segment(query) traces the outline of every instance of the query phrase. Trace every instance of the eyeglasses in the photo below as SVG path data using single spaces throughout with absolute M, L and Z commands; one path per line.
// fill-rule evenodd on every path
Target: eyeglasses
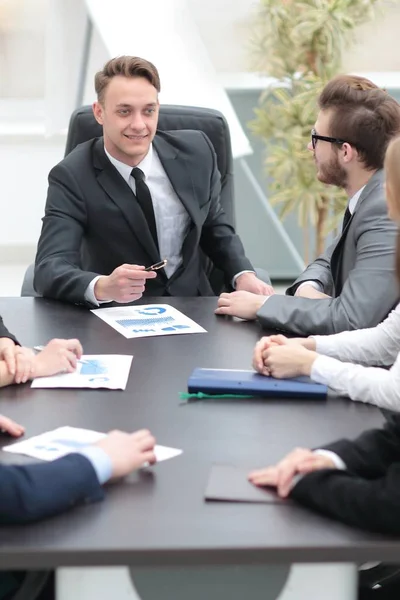
M 327 142 L 336 144 L 341 145 L 345 143 L 350 143 L 345 140 L 338 138 L 337 138 L 319 135 L 317 134 L 315 129 L 311 129 L 311 135 L 312 147 L 314 151 L 315 149 L 317 141 L 318 140 L 325 141 Z M 354 146 L 356 145 L 352 144 L 350 144 Z

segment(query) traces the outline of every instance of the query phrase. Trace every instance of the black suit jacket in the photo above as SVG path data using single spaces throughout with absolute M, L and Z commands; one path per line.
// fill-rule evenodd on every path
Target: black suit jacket
M 392 414 L 383 429 L 369 430 L 354 441 L 342 440 L 325 447 L 340 456 L 348 467 L 346 471 L 325 469 L 311 473 L 303 477 L 292 490 L 291 497 L 311 508 L 350 525 L 373 531 L 392 534 L 400 534 L 400 416 Z
M 104 151 L 103 138 L 97 138 L 80 145 L 50 172 L 48 194 L 43 224 L 36 257 L 34 287 L 42 295 L 75 303 L 84 303 L 84 293 L 91 280 L 98 275 L 108 275 L 117 267 L 125 263 L 150 265 L 161 260 L 157 248 L 152 238 L 146 221 L 131 189 L 108 159 Z M 229 224 L 220 203 L 220 180 L 215 153 L 209 140 L 201 131 L 158 132 L 153 143 L 162 164 L 173 187 L 191 218 L 191 226 L 182 247 L 183 263 L 168 280 L 164 271 L 158 273 L 158 277 L 147 282 L 145 294 L 184 296 L 213 295 L 201 257 L 201 249 L 223 273 L 229 282 L 239 271 L 253 268 L 245 256 L 241 241 Z
M 49 463 L 42 463 L 23 466 L 14 466 L 0 465 L 0 524 L 7 524 L 31 522 L 54 515 L 71 508 L 79 503 L 99 500 L 103 498 L 104 493 L 99 483 L 94 469 L 87 458 L 78 454 L 69 454 L 67 456 Z
M 10 333 L 4 324 L 3 321 L 2 317 L 0 317 L 0 338 L 9 338 L 13 340 L 17 345 L 18 343 L 18 342 L 14 336 Z

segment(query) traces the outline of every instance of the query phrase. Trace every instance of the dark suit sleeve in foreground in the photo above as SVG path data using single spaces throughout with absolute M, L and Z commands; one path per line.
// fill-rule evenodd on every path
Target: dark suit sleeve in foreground
M 0 465 L 0 524 L 8 524 L 33 522 L 65 511 L 80 503 L 100 500 L 104 497 L 104 493 L 99 483 L 94 469 L 87 458 L 78 454 L 71 454 L 53 462 L 19 466 Z
M 330 469 L 313 472 L 300 479 L 291 492 L 291 497 L 308 507 L 350 525 L 378 532 L 396 534 L 400 534 L 400 419 L 398 415 L 390 415 L 383 428 L 366 431 L 354 441 L 342 440 L 323 447 L 340 455 L 346 465 L 347 471 Z
M 340 456 L 346 465 L 348 471 L 364 478 L 371 479 L 382 477 L 386 474 L 387 470 L 393 463 L 400 462 L 400 429 L 395 422 L 387 422 L 383 428 L 365 431 L 356 440 L 352 441 L 344 439 L 322 447 L 329 450 Z M 399 419 L 396 415 L 396 421 Z
M 229 223 L 220 201 L 221 186 L 220 177 L 217 167 L 216 155 L 208 138 L 204 135 L 203 137 L 208 145 L 212 155 L 213 163 L 210 185 L 210 207 L 208 215 L 203 227 L 200 243 L 201 248 L 212 261 L 217 268 L 224 272 L 227 284 L 229 284 L 234 276 L 241 271 L 250 270 L 254 270 L 252 265 L 245 255 L 244 249 L 241 241 L 234 229 Z
M 384 477 L 373 480 L 364 479 L 349 472 L 332 469 L 327 469 L 311 473 L 303 477 L 292 490 L 291 497 L 300 503 L 318 512 L 349 525 L 376 532 L 396 535 L 400 534 L 400 462 L 391 465 Z
M 0 317 L 0 338 L 8 338 L 12 340 L 17 344 L 18 344 L 18 342 L 14 336 L 10 333 L 4 324 L 3 321 L 2 317 Z

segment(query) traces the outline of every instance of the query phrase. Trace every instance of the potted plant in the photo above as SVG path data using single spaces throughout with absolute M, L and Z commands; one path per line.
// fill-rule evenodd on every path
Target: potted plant
M 269 186 L 269 199 L 271 203 L 282 205 L 281 218 L 293 211 L 297 211 L 299 223 L 304 233 L 304 260 L 309 263 L 310 247 L 310 226 L 315 227 L 315 248 L 317 256 L 324 250 L 327 231 L 335 227 L 347 202 L 343 191 L 320 183 L 315 176 L 315 167 L 307 147 L 317 111 L 317 98 L 324 85 L 333 77 L 342 71 L 342 55 L 353 42 L 355 29 L 361 24 L 373 18 L 377 0 L 259 0 L 252 43 L 255 49 L 256 70 L 271 77 L 272 84 L 262 93 L 259 106 L 255 110 L 255 119 L 249 124 L 253 133 L 265 139 L 266 151 L 265 166 L 271 182 Z

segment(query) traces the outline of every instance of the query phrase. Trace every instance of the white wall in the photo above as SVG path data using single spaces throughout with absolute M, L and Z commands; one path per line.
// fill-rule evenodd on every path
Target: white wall
M 1 191 L 0 195 L 1 237 L 0 261 L 19 259 L 18 247 L 29 245 L 32 249 L 36 244 L 40 231 L 41 223 L 46 197 L 48 171 L 63 157 L 65 142 L 65 137 L 59 136 L 46 140 L 43 135 L 21 136 L 8 136 L 0 135 L 0 173 Z M 4 246 L 12 246 L 5 251 Z

